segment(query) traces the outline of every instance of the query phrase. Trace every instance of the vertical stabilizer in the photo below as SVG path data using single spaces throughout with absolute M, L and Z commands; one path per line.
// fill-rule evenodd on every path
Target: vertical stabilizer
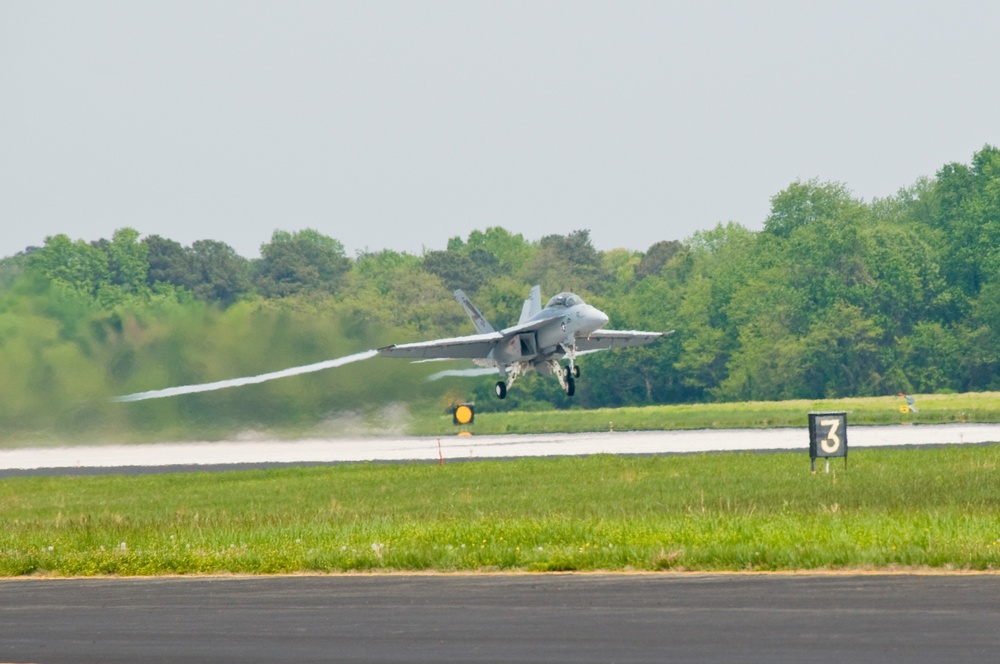
M 541 311 L 541 296 L 540 285 L 535 285 L 529 292 L 528 298 L 524 301 L 519 321 L 519 324 L 526 322 L 536 315 Z
M 471 302 L 464 292 L 460 289 L 454 291 L 454 298 L 461 304 L 472 321 L 477 333 L 483 334 L 495 332 L 494 327 L 483 317 L 481 313 Z

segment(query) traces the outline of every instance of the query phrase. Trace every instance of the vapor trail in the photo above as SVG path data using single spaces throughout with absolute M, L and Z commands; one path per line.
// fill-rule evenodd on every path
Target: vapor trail
M 424 380 L 429 381 L 435 381 L 447 377 L 465 377 L 486 375 L 498 373 L 496 368 L 471 368 L 469 369 L 456 369 L 440 371 L 429 376 Z
M 175 387 L 131 394 L 111 398 L 115 402 L 128 402 L 167 397 L 185 394 L 218 390 L 226 388 L 259 383 L 276 379 L 328 369 L 372 358 L 379 354 L 375 349 L 335 359 L 317 363 L 254 376 L 231 379 L 210 383 Z

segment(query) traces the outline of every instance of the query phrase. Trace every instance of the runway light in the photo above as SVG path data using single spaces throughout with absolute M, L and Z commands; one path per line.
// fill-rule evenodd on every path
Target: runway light
M 453 425 L 468 425 L 474 423 L 474 404 L 468 403 L 455 405 L 453 412 Z

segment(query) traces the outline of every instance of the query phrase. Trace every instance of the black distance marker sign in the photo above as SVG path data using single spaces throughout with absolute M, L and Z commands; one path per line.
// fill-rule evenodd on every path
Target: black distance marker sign
M 846 463 L 847 451 L 847 412 L 823 412 L 821 413 L 809 413 L 810 454 L 815 469 L 815 458 L 844 457 Z

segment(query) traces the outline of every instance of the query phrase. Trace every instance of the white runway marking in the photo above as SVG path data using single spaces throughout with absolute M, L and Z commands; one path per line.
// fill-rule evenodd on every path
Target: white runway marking
M 438 460 L 438 440 L 444 460 L 600 454 L 660 454 L 752 450 L 799 450 L 807 456 L 808 436 L 806 426 L 799 429 L 660 431 L 566 434 L 368 438 L 285 441 L 232 442 L 209 442 L 45 448 L 27 448 L 0 450 L 0 470 L 49 468 L 196 465 L 377 461 Z M 959 444 L 1000 442 L 1000 424 L 951 424 L 947 425 L 851 426 L 848 433 L 849 448 L 912 445 Z

